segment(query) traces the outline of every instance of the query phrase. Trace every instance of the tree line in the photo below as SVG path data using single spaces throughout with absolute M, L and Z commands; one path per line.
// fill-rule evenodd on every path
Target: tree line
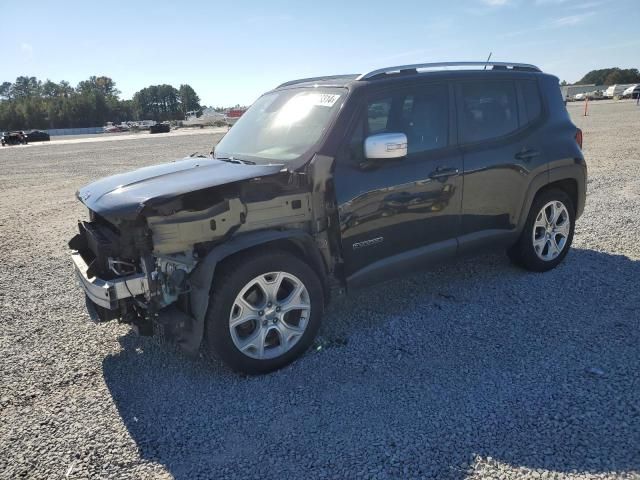
M 111 78 L 104 76 L 91 76 L 74 87 L 64 80 L 58 83 L 48 79 L 43 82 L 34 77 L 20 76 L 13 83 L 6 81 L 0 84 L 0 130 L 69 128 L 101 126 L 110 121 L 116 123 L 124 121 L 149 119 L 159 121 L 184 119 L 188 111 L 199 111 L 201 107 L 199 97 L 190 85 L 184 84 L 177 88 L 170 85 L 153 85 L 136 92 L 131 100 L 120 99 L 120 92 Z
M 627 84 L 640 83 L 640 71 L 636 68 L 626 69 L 622 69 L 615 67 L 617 68 L 609 68 L 590 71 L 580 80 L 575 85 L 587 85 L 591 84 L 608 86 L 618 84 Z

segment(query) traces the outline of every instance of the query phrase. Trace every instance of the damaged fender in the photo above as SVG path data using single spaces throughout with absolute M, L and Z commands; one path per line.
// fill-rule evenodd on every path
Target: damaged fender
M 229 256 L 243 250 L 278 240 L 292 240 L 308 247 L 316 256 L 315 262 L 322 262 L 318 249 L 311 247 L 314 243 L 313 238 L 306 232 L 299 230 L 262 230 L 239 235 L 211 250 L 190 275 L 190 300 L 192 316 L 182 313 L 175 307 L 159 312 L 160 320 L 169 330 L 164 333 L 173 340 L 188 354 L 196 354 L 199 348 L 204 334 L 205 321 L 214 274 L 217 264 Z M 322 275 L 324 282 L 327 275 Z M 162 321 L 166 317 L 169 321 Z M 177 316 L 181 319 L 176 322 Z

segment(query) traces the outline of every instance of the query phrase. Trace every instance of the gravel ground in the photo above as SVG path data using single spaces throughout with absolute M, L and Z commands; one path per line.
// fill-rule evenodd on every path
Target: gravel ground
M 532 274 L 513 268 L 501 253 L 461 259 L 430 272 L 363 291 L 337 301 L 330 307 L 316 348 L 290 367 L 262 378 L 242 378 L 220 366 L 189 358 L 153 339 L 136 337 L 125 325 L 89 323 L 81 293 L 75 285 L 65 244 L 85 212 L 72 194 L 80 186 L 98 177 L 210 149 L 215 137 L 205 135 L 154 137 L 132 140 L 0 149 L 0 460 L 0 478 L 20 478 L 376 478 L 640 478 L 640 167 L 640 109 L 630 102 L 601 104 L 592 102 L 589 117 L 581 117 L 582 104 L 568 105 L 576 123 L 583 128 L 590 176 L 587 208 L 577 227 L 573 249 L 562 266 L 547 274 Z

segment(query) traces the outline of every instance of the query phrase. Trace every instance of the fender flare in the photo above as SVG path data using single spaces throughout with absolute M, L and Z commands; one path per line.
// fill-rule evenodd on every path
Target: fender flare
M 539 190 L 549 184 L 549 179 L 548 170 L 545 170 L 534 177 L 529 184 L 524 199 L 516 229 L 517 233 L 521 232 L 528 217 L 531 206 L 535 197 Z
M 244 250 L 278 240 L 291 240 L 303 246 L 311 256 L 312 265 L 317 271 L 320 266 L 321 281 L 326 285 L 326 269 L 320 253 L 311 235 L 301 230 L 262 230 L 238 235 L 215 247 L 199 263 L 189 277 L 191 289 L 189 296 L 191 315 L 182 314 L 178 327 L 167 333 L 188 354 L 198 353 L 204 334 L 206 313 L 208 309 L 210 293 L 213 282 L 216 266 L 223 260 L 229 256 Z
M 569 164 L 562 165 L 549 169 L 549 183 L 553 183 L 557 181 L 569 179 L 575 181 L 577 186 L 575 211 L 576 219 L 580 217 L 584 211 L 586 200 L 586 194 L 587 172 L 586 164 L 583 159 L 576 159 Z
M 517 226 L 517 231 L 521 232 L 528 217 L 531 206 L 537 193 L 543 188 L 555 182 L 566 180 L 574 180 L 577 185 L 577 203 L 575 206 L 577 219 L 581 215 L 584 209 L 586 192 L 586 173 L 584 164 L 572 160 L 571 164 L 552 167 L 548 170 L 540 173 L 532 179 L 527 190 Z

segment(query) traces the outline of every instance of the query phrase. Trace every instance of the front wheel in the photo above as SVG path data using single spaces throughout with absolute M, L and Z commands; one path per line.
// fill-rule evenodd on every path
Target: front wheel
M 260 253 L 241 255 L 222 266 L 220 273 L 216 275 L 206 320 L 206 336 L 207 346 L 213 353 L 234 370 L 249 374 L 258 374 L 276 370 L 290 363 L 305 352 L 314 340 L 320 325 L 324 307 L 324 297 L 320 280 L 312 268 L 299 258 L 286 252 Z
M 575 209 L 570 198 L 564 191 L 557 189 L 551 189 L 543 192 L 536 197 L 532 205 L 523 231 L 518 241 L 508 252 L 510 258 L 514 263 L 532 271 L 543 272 L 554 268 L 562 261 L 568 252 L 573 239 L 575 223 Z

